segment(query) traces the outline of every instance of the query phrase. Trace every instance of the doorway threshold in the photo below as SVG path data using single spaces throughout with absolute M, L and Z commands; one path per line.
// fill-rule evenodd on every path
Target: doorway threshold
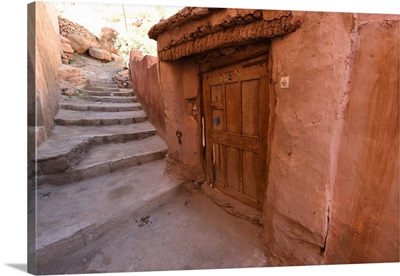
M 249 206 L 244 204 L 243 203 L 224 194 L 218 190 L 209 186 L 206 182 L 201 185 L 202 192 L 216 204 L 222 208 L 227 212 L 235 216 L 246 220 L 256 225 L 262 226 L 261 217 L 262 215 L 260 211 Z

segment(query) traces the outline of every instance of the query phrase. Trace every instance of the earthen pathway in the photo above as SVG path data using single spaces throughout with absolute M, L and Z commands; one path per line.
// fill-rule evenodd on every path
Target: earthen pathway
M 147 119 L 132 90 L 118 88 L 111 76 L 122 68 L 120 63 L 96 63 L 93 59 L 82 57 L 86 65 L 80 67 L 88 73 L 90 81 L 80 96 L 68 97 L 64 95 L 60 102 L 60 109 L 55 119 L 56 124 L 49 139 L 38 148 L 37 160 L 39 173 L 36 192 L 36 214 L 37 220 L 36 243 L 38 274 L 49 274 L 199 269 L 253 267 L 266 266 L 267 260 L 263 250 L 261 227 L 248 221 L 232 216 L 216 205 L 193 183 L 179 181 L 164 174 L 167 146 Z

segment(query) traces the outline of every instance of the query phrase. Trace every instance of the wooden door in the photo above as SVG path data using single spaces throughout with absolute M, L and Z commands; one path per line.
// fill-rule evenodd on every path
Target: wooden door
M 206 181 L 222 192 L 244 203 L 257 209 L 261 209 L 266 188 L 267 173 L 266 168 L 266 159 L 267 149 L 266 145 L 268 129 L 268 94 L 266 56 L 202 74 L 205 124 L 205 141 Z

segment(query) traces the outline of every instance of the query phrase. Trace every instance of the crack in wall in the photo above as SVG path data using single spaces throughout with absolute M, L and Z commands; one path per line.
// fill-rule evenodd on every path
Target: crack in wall
M 359 43 L 358 38 L 358 27 L 357 14 L 353 14 L 353 27 L 350 31 L 350 39 L 351 47 L 346 66 L 347 71 L 346 78 L 342 81 L 344 82 L 343 87 L 346 87 L 343 91 L 340 99 L 338 103 L 338 109 L 335 118 L 337 122 L 335 126 L 334 132 L 334 136 L 332 140 L 331 149 L 331 163 L 329 181 L 326 195 L 327 201 L 327 205 L 326 226 L 327 224 L 326 233 L 324 239 L 324 245 L 321 249 L 320 254 L 324 256 L 326 249 L 329 235 L 330 231 L 331 215 L 331 208 L 333 192 L 333 188 L 335 184 L 337 175 L 337 171 L 339 155 L 339 151 L 341 142 L 341 137 L 344 126 L 344 117 L 349 104 L 351 84 L 352 70 L 352 65 L 355 61 L 357 48 Z

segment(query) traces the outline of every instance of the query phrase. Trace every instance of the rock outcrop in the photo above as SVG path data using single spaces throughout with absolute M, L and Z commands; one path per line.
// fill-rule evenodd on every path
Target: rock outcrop
M 87 39 L 90 43 L 91 46 L 95 46 L 100 47 L 100 39 L 84 27 L 81 25 L 64 18 L 58 17 L 59 27 L 60 34 L 65 37 L 66 37 L 70 34 L 74 34 Z
M 102 61 L 111 62 L 109 61 L 122 62 L 122 58 L 117 54 L 119 54 L 118 50 L 113 46 L 119 33 L 115 30 L 108 27 L 102 27 L 101 38 L 100 39 L 84 27 L 67 19 L 59 17 L 58 19 L 62 50 L 61 55 L 63 64 L 68 64 L 70 59 L 74 59 L 74 53 L 83 54 L 87 52 L 91 56 Z

